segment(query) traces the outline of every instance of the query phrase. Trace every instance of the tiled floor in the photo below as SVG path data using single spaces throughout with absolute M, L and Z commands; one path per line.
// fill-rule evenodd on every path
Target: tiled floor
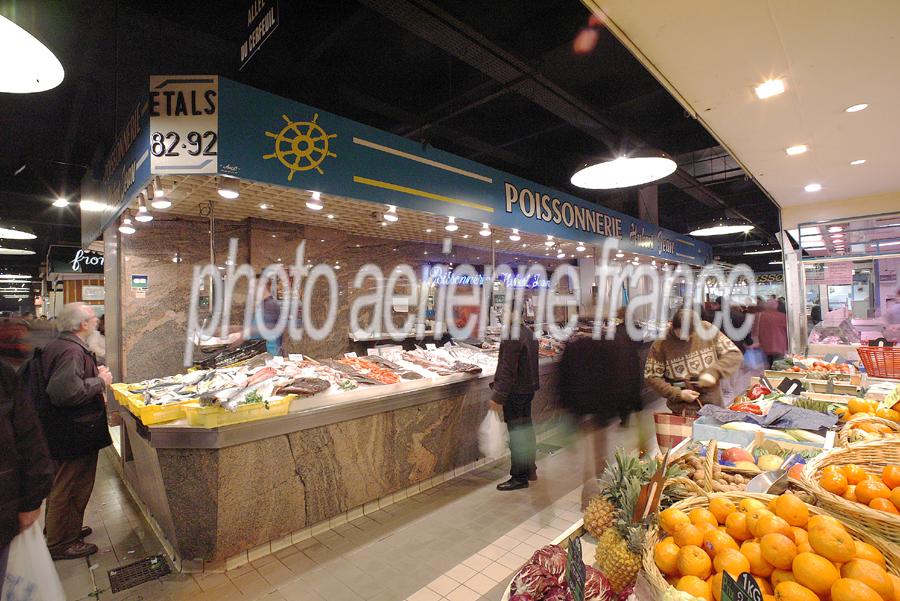
M 197 575 L 176 574 L 112 595 L 106 571 L 163 550 L 125 490 L 108 457 L 101 460 L 96 487 L 85 520 L 96 531 L 87 540 L 100 546 L 100 553 L 85 560 L 72 560 L 55 563 L 69 600 L 198 601 L 281 601 L 442 601 L 498 601 L 514 571 L 538 548 L 555 538 L 579 518 L 583 460 L 576 448 L 567 448 L 538 459 L 540 480 L 526 490 L 499 493 L 494 486 L 506 477 L 507 465 L 497 465 L 476 470 L 294 545 L 228 572 Z M 614 425 L 607 430 L 610 447 L 636 448 L 637 432 Z

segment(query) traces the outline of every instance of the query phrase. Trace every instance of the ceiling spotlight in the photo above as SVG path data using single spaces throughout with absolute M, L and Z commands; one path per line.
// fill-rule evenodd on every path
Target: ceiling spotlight
M 449 215 L 447 224 L 445 226 L 445 230 L 451 232 L 457 231 L 459 227 L 455 221 L 455 217 Z
M 553 247 L 555 244 L 552 235 L 547 234 L 547 241 L 546 239 L 544 243 L 546 247 Z
M 471 236 L 468 234 L 464 234 L 462 237 L 462 238 L 467 239 Z
M 146 205 L 146 197 L 143 191 L 138 194 L 138 212 L 136 216 L 135 215 L 135 220 L 144 223 L 149 222 L 153 220 L 152 214 L 150 214 Z
M 850 165 L 855 166 L 861 165 L 865 163 L 866 163 L 866 159 L 858 159 L 850 162 Z
M 13 226 L 8 227 L 0 226 L 0 239 L 32 240 L 36 238 L 36 235 L 32 233 L 30 229 L 21 227 Z
M 327 217 L 329 219 L 334 219 L 335 217 L 336 216 L 332 214 L 328 214 Z
M 50 49 L 24 29 L 5 17 L 0 16 L 0 55 L 6 57 L 0 67 L 0 92 L 9 93 L 29 93 L 40 92 L 52 89 L 59 85 L 64 79 L 64 70 L 60 62 Z
M 153 185 L 153 197 L 156 198 L 165 197 L 165 191 L 162 186 L 161 180 L 159 176 L 154 176 Z
M 126 216 L 122 221 L 121 225 L 118 228 L 119 232 L 127 235 L 134 234 L 136 231 L 129 216 Z
M 624 257 L 624 253 L 620 251 L 616 253 L 615 257 L 618 258 L 622 258 Z
M 312 210 L 317 211 L 321 210 L 325 206 L 321 200 L 321 196 L 320 192 L 316 191 L 312 191 L 310 200 L 306 201 L 306 207 Z
M 845 109 L 845 112 L 849 113 L 853 113 L 861 111 L 866 109 L 869 105 L 866 103 L 855 104 L 850 106 Z
M 844 227 L 840 226 L 832 226 L 828 228 L 828 232 L 831 233 L 842 232 Z
M 822 188 L 821 184 L 815 183 L 810 183 L 803 188 L 807 192 L 817 192 L 821 190 Z
M 565 256 L 566 256 L 564 252 L 561 252 L 557 254 L 557 258 L 560 259 L 565 258 Z
M 482 224 L 482 228 L 479 232 L 480 236 L 487 237 L 491 235 L 491 233 L 492 233 L 488 223 L 484 222 Z
M 172 202 L 164 196 L 158 196 L 159 189 L 154 189 L 154 197 L 151 203 L 151 207 L 155 209 L 161 210 L 170 208 L 172 206 Z
M 512 228 L 512 232 L 509 236 L 509 240 L 516 242 L 520 240 L 521 236 L 520 237 L 519 232 L 516 228 Z
M 398 215 L 396 206 L 392 205 L 387 205 L 388 209 L 383 215 L 383 220 L 390 222 L 395 222 L 399 220 L 399 216 Z
M 237 199 L 240 195 L 240 179 L 232 177 L 219 176 L 218 181 L 218 193 L 222 198 L 230 200 Z
M 677 168 L 677 164 L 670 158 L 660 153 L 652 153 L 647 156 L 625 156 L 609 161 L 602 162 L 587 166 L 573 174 L 570 180 L 573 185 L 588 189 L 608 189 L 623 188 L 647 183 L 661 179 L 673 173 Z
M 430 228 L 428 228 L 424 231 L 427 233 L 431 233 L 434 231 Z
M 690 235 L 699 237 L 735 234 L 740 233 L 745 234 L 754 229 L 754 225 L 742 223 L 730 223 L 724 220 L 715 223 L 709 226 L 698 228 L 690 232 Z
M 265 203 L 262 203 L 258 205 L 261 210 L 266 210 L 270 208 L 270 206 L 269 205 Z
M 586 248 L 582 242 L 579 242 L 577 246 L 576 247 L 576 251 L 578 252 L 582 252 L 586 250 Z
M 755 87 L 754 92 L 759 99 L 765 99 L 782 94 L 785 90 L 784 80 L 779 79 L 771 79 Z
M 808 147 L 804 143 L 799 145 L 792 146 L 785 149 L 785 153 L 789 156 L 793 156 L 805 153 L 808 151 Z
M 57 199 L 53 201 L 52 205 L 55 207 L 62 208 L 67 207 L 69 203 L 68 202 L 66 198 L 62 197 L 58 197 Z

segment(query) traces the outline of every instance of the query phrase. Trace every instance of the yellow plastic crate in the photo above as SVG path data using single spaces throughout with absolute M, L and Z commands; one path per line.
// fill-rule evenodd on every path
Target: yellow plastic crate
M 131 399 L 132 413 L 139 418 L 144 425 L 151 425 L 181 419 L 185 417 L 185 407 L 191 404 L 197 404 L 197 399 L 190 399 L 165 405 L 145 405 L 142 399 Z
M 287 414 L 292 401 L 298 396 L 289 395 L 277 401 L 269 401 L 267 410 L 264 403 L 257 403 L 238 406 L 236 410 L 232 412 L 218 406 L 210 406 L 186 405 L 184 408 L 191 426 L 206 428 L 213 428 L 263 419 Z
M 130 392 L 128 388 L 128 384 L 122 383 L 114 383 L 111 386 L 115 398 L 121 406 L 126 408 L 130 412 L 137 417 L 141 416 L 139 410 L 135 408 L 135 402 L 143 404 L 141 395 Z

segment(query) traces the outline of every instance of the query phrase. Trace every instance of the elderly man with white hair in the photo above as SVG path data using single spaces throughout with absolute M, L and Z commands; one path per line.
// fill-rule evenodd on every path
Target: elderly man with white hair
M 42 353 L 40 364 L 45 389 L 37 392 L 43 397 L 36 399 L 51 455 L 57 464 L 53 486 L 47 501 L 46 533 L 48 546 L 54 559 L 70 559 L 84 557 L 97 552 L 97 546 L 83 541 L 92 531 L 83 527 L 84 513 L 93 489 L 99 450 L 111 444 L 105 405 L 105 389 L 113 380 L 106 366 L 98 365 L 95 355 L 88 347 L 87 340 L 97 328 L 98 320 L 91 307 L 82 303 L 68 303 L 57 317 L 59 336 L 46 345 Z

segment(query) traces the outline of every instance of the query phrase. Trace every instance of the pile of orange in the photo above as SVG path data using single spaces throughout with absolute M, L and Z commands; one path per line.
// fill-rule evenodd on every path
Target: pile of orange
M 874 509 L 894 514 L 900 514 L 900 465 L 891 465 L 884 467 L 880 476 L 873 475 L 866 472 L 859 466 L 854 464 L 840 466 L 832 465 L 826 467 L 821 474 L 819 484 L 827 491 L 840 496 L 850 501 L 864 504 Z
M 724 571 L 736 579 L 745 571 L 753 575 L 767 601 L 900 601 L 900 578 L 887 572 L 885 558 L 875 546 L 856 539 L 834 518 L 821 515 L 811 516 L 805 503 L 794 495 L 787 493 L 773 499 L 768 505 L 756 499 L 744 498 L 737 504 L 724 497 L 711 497 L 708 509 L 699 508 L 686 512 L 673 508 L 661 511 L 658 524 L 668 536 L 656 544 L 654 550 L 655 564 L 673 587 L 705 601 L 721 601 L 722 578 Z
M 849 400 L 846 408 L 842 407 L 835 410 L 841 421 L 847 421 L 853 418 L 865 416 L 872 416 L 881 418 L 900 423 L 900 403 L 895 404 L 891 409 L 879 408 L 879 402 L 874 400 L 868 400 L 861 398 L 853 398 Z M 894 431 L 884 424 L 863 423 L 854 426 L 868 432 L 885 434 Z

